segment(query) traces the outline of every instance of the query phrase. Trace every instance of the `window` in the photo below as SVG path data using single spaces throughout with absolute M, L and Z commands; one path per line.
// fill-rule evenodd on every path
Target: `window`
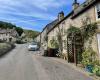
M 99 55 L 100 57 L 100 34 L 97 34 L 98 45 Z
M 97 19 L 100 19 L 100 4 L 99 2 L 96 6 L 96 9 Z

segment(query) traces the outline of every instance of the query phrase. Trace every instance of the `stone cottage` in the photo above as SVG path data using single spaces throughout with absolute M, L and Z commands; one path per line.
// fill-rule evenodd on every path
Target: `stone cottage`
M 16 30 L 14 29 L 16 28 L 10 29 L 1 29 L 0 27 L 0 41 L 11 42 L 15 42 L 19 36 Z
M 47 25 L 44 29 L 40 35 L 41 35 L 41 43 L 44 44 L 45 44 L 44 40 L 45 34 L 48 37 L 47 44 L 51 41 L 49 40 L 52 40 L 52 38 L 56 38 L 54 39 L 57 40 L 57 36 L 60 30 L 60 32 L 61 32 L 63 48 L 63 54 L 65 54 L 71 58 L 72 62 L 74 62 L 75 55 L 74 55 L 76 51 L 76 54 L 79 49 L 81 50 L 83 47 L 84 44 L 85 49 L 86 48 L 87 48 L 88 45 L 89 47 L 89 43 L 88 41 L 83 44 L 80 43 L 82 43 L 82 40 L 81 33 L 78 34 L 79 40 L 77 40 L 78 44 L 76 45 L 77 47 L 75 51 L 74 49 L 72 38 L 73 36 L 69 35 L 71 34 L 66 33 L 68 29 L 72 26 L 77 27 L 75 28 L 79 28 L 81 29 L 84 24 L 84 20 L 87 24 L 93 23 L 97 23 L 98 27 L 98 29 L 93 37 L 92 41 L 91 46 L 96 53 L 97 53 L 98 57 L 99 60 L 100 58 L 100 27 L 99 29 L 100 23 L 100 1 L 98 0 L 87 0 L 82 4 L 80 4 L 76 1 L 78 0 L 75 0 L 72 6 L 73 8 L 71 12 L 66 16 L 65 17 L 63 12 L 60 12 L 58 15 L 58 20 L 57 18 L 55 22 L 55 20 Z M 76 35 L 74 35 L 74 39 L 75 38 L 78 36 Z M 44 31 L 44 35 L 43 33 Z
M 34 41 L 35 41 L 40 43 L 41 41 L 40 42 L 41 38 L 40 40 L 41 36 L 39 33 L 34 39 Z
M 40 37 L 41 47 L 42 47 L 46 50 L 48 46 L 48 34 L 47 34 L 53 27 L 58 21 L 58 19 L 55 20 L 45 26 L 46 27 L 42 29 L 44 30 L 39 34 L 41 35 L 37 35 L 42 37 Z M 38 37 L 37 36 L 37 38 L 38 38 Z
M 98 53 L 98 55 L 100 60 L 100 32 L 99 28 L 100 22 L 100 1 L 96 0 L 87 0 L 82 4 L 80 5 L 77 1 L 78 0 L 75 0 L 75 2 L 73 4 L 73 9 L 68 15 L 64 17 L 64 14 L 63 13 L 59 14 L 58 16 L 58 18 L 59 22 L 53 26 L 53 27 L 48 33 L 48 40 L 51 40 L 53 36 L 54 37 L 56 38 L 57 34 L 58 31 L 59 33 L 59 29 L 61 30 L 63 37 L 63 52 L 64 54 L 73 53 L 73 48 L 72 48 L 73 46 L 69 44 L 68 43 L 69 42 L 70 44 L 67 32 L 65 35 L 65 32 L 72 26 L 76 26 L 74 27 L 81 28 L 83 25 L 83 21 L 86 21 L 88 23 L 94 23 L 96 22 L 98 26 L 98 29 L 94 37 L 93 37 L 91 46 L 96 53 Z M 86 47 L 90 44 L 87 44 L 90 42 L 88 42 L 83 45 Z M 66 47 L 65 45 L 65 41 L 66 42 L 68 42 L 66 43 L 67 45 Z M 70 46 L 70 49 L 68 49 L 68 46 Z M 74 55 L 72 54 L 70 55 L 73 56 L 74 59 Z M 79 47 L 82 48 L 82 47 L 83 46 Z M 60 18 L 59 16 L 60 15 Z

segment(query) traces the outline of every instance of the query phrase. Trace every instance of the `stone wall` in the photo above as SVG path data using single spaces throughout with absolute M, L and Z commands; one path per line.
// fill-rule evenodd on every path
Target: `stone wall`
M 0 49 L 0 56 L 4 55 L 8 52 L 15 48 L 15 45 L 10 43 L 0 43 L 0 45 L 3 44 L 2 48 L 1 46 Z

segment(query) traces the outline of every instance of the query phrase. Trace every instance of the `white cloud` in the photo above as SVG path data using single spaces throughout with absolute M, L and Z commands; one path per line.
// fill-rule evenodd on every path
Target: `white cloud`
M 0 0 L 0 19 L 3 20 L 14 22 L 18 23 L 22 23 L 31 24 L 32 26 L 33 22 L 31 21 L 34 21 L 34 24 L 38 24 L 36 20 L 33 18 L 37 18 L 39 20 L 46 20 L 50 21 L 55 19 L 55 18 L 58 16 L 53 14 L 57 12 L 54 10 L 58 9 L 58 10 L 62 7 L 66 5 L 71 6 L 73 2 L 73 0 Z M 86 0 L 77 0 L 82 3 L 83 2 Z M 56 12 L 49 13 L 50 10 L 52 10 Z
M 35 6 L 36 7 L 41 9 L 46 10 L 50 7 L 54 7 L 57 8 L 61 6 L 66 5 L 67 2 L 71 2 L 70 1 L 64 0 L 0 0 L 0 5 L 4 5 L 7 6 L 5 5 L 14 7 L 17 6 L 26 6 L 24 7 L 31 5 Z

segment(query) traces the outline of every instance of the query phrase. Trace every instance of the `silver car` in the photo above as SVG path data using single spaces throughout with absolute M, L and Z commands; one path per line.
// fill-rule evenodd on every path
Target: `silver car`
M 31 51 L 35 51 L 39 49 L 39 47 L 37 43 L 32 43 L 28 46 L 28 50 Z

